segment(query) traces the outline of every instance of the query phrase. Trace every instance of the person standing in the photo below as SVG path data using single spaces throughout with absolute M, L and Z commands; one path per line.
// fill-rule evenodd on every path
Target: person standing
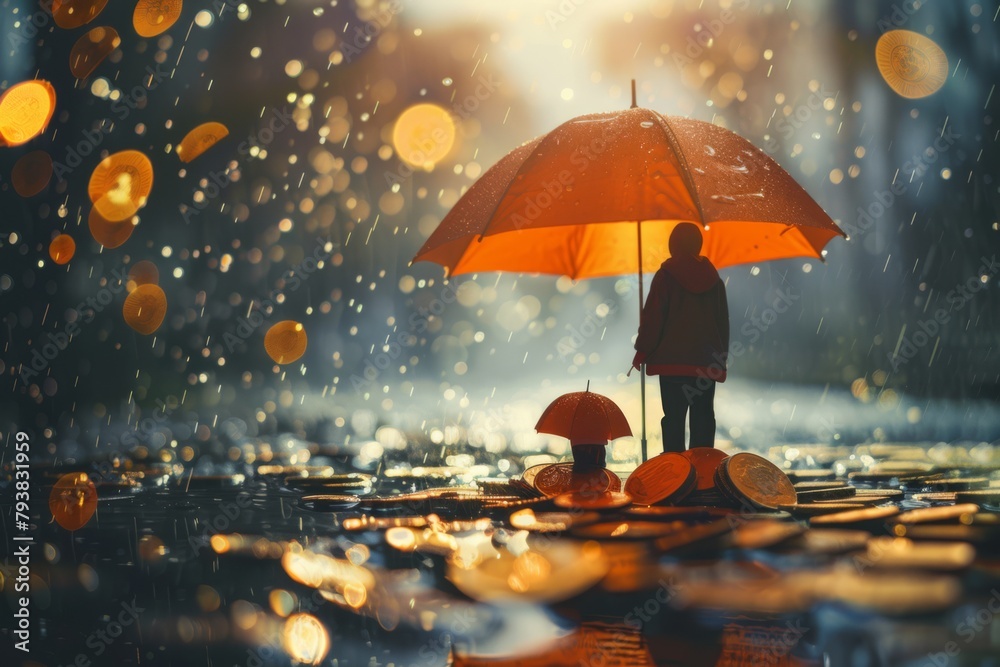
M 691 223 L 679 223 L 672 232 L 669 241 L 670 256 L 654 275 L 642 312 L 635 347 L 634 367 L 638 369 L 645 363 L 647 374 L 659 376 L 664 416 L 661 421 L 664 452 L 684 452 L 685 422 L 690 411 L 690 447 L 714 447 L 716 424 L 714 405 L 716 383 L 726 380 L 729 342 L 729 316 L 725 286 L 712 262 L 700 254 L 703 239 L 699 227 Z

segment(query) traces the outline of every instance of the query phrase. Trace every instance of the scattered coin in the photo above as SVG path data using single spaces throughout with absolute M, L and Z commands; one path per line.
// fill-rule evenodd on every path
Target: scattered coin
M 902 500 L 904 496 L 903 491 L 896 489 L 856 489 L 854 499 L 880 499 L 884 501 Z
M 514 512 L 510 515 L 508 523 L 514 528 L 531 532 L 566 532 L 570 527 L 588 525 L 601 520 L 601 514 L 594 512 L 553 512 L 535 511 L 529 507 Z
M 714 475 L 716 468 L 729 456 L 718 449 L 707 447 L 694 447 L 679 454 L 684 457 L 695 467 L 696 481 L 695 491 L 703 491 L 715 488 Z
M 915 568 L 927 570 L 954 570 L 966 568 L 975 560 L 976 551 L 971 545 L 961 542 L 942 542 L 938 543 L 916 542 L 910 539 L 895 537 L 875 537 L 868 542 L 866 561 L 875 567 L 892 569 L 901 568 Z
M 833 470 L 825 469 L 801 469 L 797 470 L 792 470 L 787 472 L 787 476 L 797 485 L 800 483 L 810 483 L 829 482 L 835 480 L 836 475 Z
M 928 492 L 926 493 L 917 493 L 913 495 L 913 499 L 922 502 L 943 502 L 952 503 L 956 502 L 956 492 Z
M 78 39 L 70 53 L 70 71 L 77 79 L 84 79 L 90 75 L 98 65 L 120 45 L 121 40 L 116 30 L 109 26 L 100 26 L 92 29 Z
M 677 531 L 678 527 L 671 523 L 652 521 L 625 520 L 621 521 L 602 522 L 580 527 L 571 527 L 570 532 L 573 536 L 584 539 L 607 540 L 645 540 L 663 537 Z
M 847 482 L 836 480 L 797 481 L 790 473 L 788 478 L 794 482 L 794 486 L 797 492 L 831 489 L 843 488 L 848 486 Z
M 111 249 L 119 247 L 129 239 L 135 228 L 131 221 L 111 222 L 101 216 L 97 208 L 92 207 L 88 217 L 88 226 L 93 238 L 104 247 Z
M 720 475 L 725 484 L 722 490 L 734 492 L 739 500 L 747 500 L 756 506 L 768 509 L 778 509 L 778 505 L 793 505 L 797 503 L 797 493 L 787 475 L 771 462 L 755 454 L 742 452 L 727 458 L 719 468 Z
M 876 63 L 884 80 L 900 96 L 912 99 L 929 96 L 941 88 L 947 79 L 949 68 L 948 60 L 943 50 L 933 41 L 924 35 L 909 30 L 892 30 L 883 34 L 879 39 L 876 46 Z
M 797 516 L 817 516 L 825 514 L 832 514 L 866 507 L 865 503 L 856 503 L 844 502 L 839 501 L 820 502 L 804 504 L 799 504 L 779 505 L 778 508 L 791 514 Z
M 849 498 L 855 496 L 857 491 L 854 487 L 846 486 L 821 489 L 815 489 L 805 490 L 796 488 L 797 497 L 799 503 L 810 503 L 823 500 L 836 500 Z
M 154 37 L 164 32 L 174 25 L 181 13 L 183 4 L 181 0 L 139 0 L 134 10 L 133 17 L 133 26 L 137 34 L 142 37 Z
M 863 550 L 867 548 L 871 533 L 861 530 L 811 528 L 793 540 L 783 545 L 789 550 L 801 549 L 812 554 L 832 555 Z
M 57 26 L 64 29 L 74 29 L 89 23 L 101 13 L 107 4 L 107 0 L 52 0 L 50 10 Z
M 158 269 L 154 263 L 148 260 L 142 260 L 132 265 L 129 271 L 129 279 L 126 287 L 129 292 L 134 291 L 137 287 L 147 284 L 158 284 L 159 276 Z
M 27 142 L 44 132 L 50 121 L 55 110 L 56 96 L 54 88 L 47 80 L 30 80 L 14 84 L 0 95 L 0 146 L 17 146 Z
M 911 471 L 881 471 L 859 472 L 852 472 L 848 474 L 848 479 L 853 483 L 884 484 L 897 484 L 907 481 L 917 480 L 928 477 L 926 473 L 922 471 Z
M 308 509 L 319 511 L 336 511 L 354 508 L 358 506 L 361 502 L 361 497 L 350 495 L 311 495 L 305 496 L 300 499 L 300 503 Z
M 892 506 L 848 510 L 832 514 L 815 517 L 810 519 L 810 525 L 820 525 L 827 526 L 864 524 L 872 522 L 880 522 L 900 514 L 899 508 Z
M 176 153 L 181 162 L 189 163 L 201 155 L 229 134 L 228 128 L 223 124 L 216 122 L 208 122 L 197 126 L 188 133 L 177 146 Z
M 721 536 L 726 535 L 732 531 L 733 525 L 729 518 L 720 518 L 707 523 L 693 526 L 687 529 L 675 532 L 663 537 L 653 540 L 653 547 L 657 552 L 666 553 L 696 547 Z
M 489 544 L 480 543 L 479 553 L 472 554 L 467 550 L 455 551 L 448 559 L 447 578 L 463 593 L 473 599 L 486 602 L 508 600 L 523 602 L 552 603 L 569 599 L 595 586 L 607 573 L 610 567 L 607 556 L 595 541 L 554 540 L 546 543 L 545 550 L 528 549 L 515 554 L 505 549 L 498 550 Z
M 734 529 L 731 538 L 732 547 L 743 549 L 762 549 L 771 547 L 802 534 L 807 529 L 799 523 L 773 520 L 744 521 Z
M 28 198 L 36 195 L 46 188 L 50 181 L 53 173 L 53 161 L 50 155 L 44 150 L 36 150 L 28 153 L 19 158 L 13 167 L 10 176 L 11 183 L 16 193 L 23 198 Z
M 626 515 L 646 520 L 663 520 L 668 521 L 681 520 L 700 521 L 733 515 L 733 510 L 710 507 L 679 507 L 656 505 L 652 506 L 634 505 L 623 510 Z
M 132 150 L 124 150 L 104 158 L 93 171 L 88 186 L 88 196 L 100 215 L 109 222 L 119 222 L 127 219 L 146 204 L 153 184 L 153 167 L 147 156 L 140 151 Z
M 894 519 L 894 523 L 909 524 L 917 524 L 939 522 L 966 522 L 967 518 L 979 512 L 979 506 L 970 503 L 966 504 L 915 509 L 902 513 Z
M 633 499 L 628 493 L 607 491 L 603 492 L 595 492 L 587 490 L 566 492 L 555 497 L 553 501 L 557 507 L 568 509 L 574 508 L 588 510 L 606 510 L 622 508 L 632 503 Z
M 625 484 L 625 492 L 629 494 L 637 504 L 651 505 L 659 503 L 672 503 L 681 499 L 693 490 L 697 483 L 696 469 L 686 457 L 673 452 L 660 454 L 639 465 L 629 476 Z

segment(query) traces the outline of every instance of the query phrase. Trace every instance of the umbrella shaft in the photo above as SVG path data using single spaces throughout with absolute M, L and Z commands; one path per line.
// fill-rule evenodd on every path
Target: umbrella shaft
M 646 424 L 645 373 L 645 363 L 640 363 L 640 375 L 641 419 L 641 452 L 642 462 L 648 460 Z M 644 301 L 643 270 L 642 236 L 641 229 L 641 219 L 637 223 L 637 234 L 639 289 L 639 305 L 640 325 Z

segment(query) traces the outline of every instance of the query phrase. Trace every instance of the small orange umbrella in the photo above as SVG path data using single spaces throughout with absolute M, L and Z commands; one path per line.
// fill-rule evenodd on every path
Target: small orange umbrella
M 632 109 L 579 116 L 510 152 L 492 167 L 463 195 L 412 260 L 439 262 L 450 276 L 474 272 L 503 271 L 564 275 L 577 279 L 639 273 L 639 311 L 643 303 L 642 273 L 656 270 L 669 255 L 668 240 L 678 222 L 699 222 L 703 228 L 703 253 L 717 267 L 795 257 L 823 257 L 823 248 L 833 237 L 846 235 L 795 180 L 763 151 L 738 135 L 716 125 L 636 107 L 634 80 Z M 642 452 L 646 460 L 645 413 L 645 376 L 643 367 L 642 390 L 643 425 Z
M 562 395 L 553 401 L 544 411 L 535 427 L 536 431 L 569 438 L 572 444 L 602 444 L 606 441 L 632 435 L 628 422 L 617 404 L 608 397 L 589 391 L 589 384 L 585 392 L 575 392 Z

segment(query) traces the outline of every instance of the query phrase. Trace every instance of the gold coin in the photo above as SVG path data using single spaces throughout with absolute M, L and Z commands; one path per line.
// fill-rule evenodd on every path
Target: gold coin
M 898 515 L 900 512 L 899 508 L 892 506 L 886 507 L 875 507 L 860 509 L 855 509 L 817 517 L 810 520 L 810 525 L 839 525 L 863 523 L 874 521 L 878 521 Z
M 103 217 L 110 222 L 117 222 L 130 217 L 145 204 L 153 184 L 153 170 L 151 162 L 141 151 L 126 150 L 108 156 L 98 164 L 91 176 L 88 186 L 88 195 Z
M 75 254 L 76 245 L 74 239 L 69 235 L 65 234 L 61 234 L 52 240 L 49 247 L 49 255 L 56 264 L 63 265 L 69 262 Z
M 65 29 L 74 29 L 89 23 L 101 13 L 107 4 L 107 0 L 53 0 L 50 10 L 58 27 Z
M 650 505 L 662 502 L 675 502 L 688 494 L 694 487 L 697 480 L 695 468 L 687 458 L 678 453 L 668 452 L 657 455 L 638 466 L 629 476 L 625 484 L 625 492 L 631 496 L 637 504 Z
M 791 482 L 782 470 L 763 457 L 747 452 L 742 452 L 732 456 L 723 463 L 730 483 L 735 491 L 759 507 L 776 510 L 779 505 L 792 505 L 797 503 L 797 494 Z
M 14 146 L 24 144 L 43 132 L 50 121 L 55 109 L 56 97 L 54 87 L 46 80 L 30 80 L 13 85 L 0 96 L 0 146 Z
M 147 284 L 138 287 L 127 296 L 123 308 L 123 316 L 127 324 L 140 334 L 148 335 L 156 331 L 162 323 L 167 309 L 167 302 L 165 294 L 158 285 Z
M 27 198 L 38 194 L 49 184 L 53 171 L 53 162 L 51 156 L 43 150 L 38 150 L 23 155 L 15 164 L 11 171 L 11 182 L 15 192 L 22 197 Z
M 139 0 L 135 8 L 133 16 L 133 26 L 137 34 L 143 37 L 154 37 L 169 29 L 179 18 L 183 5 L 182 0 Z
M 188 133 L 177 146 L 176 151 L 178 158 L 185 163 L 191 162 L 228 135 L 229 132 L 225 125 L 217 122 L 208 122 L 197 126 Z
M 141 285 L 149 284 L 158 285 L 158 269 L 154 263 L 148 260 L 141 260 L 133 265 L 129 271 L 129 279 L 127 285 L 128 292 L 131 292 Z
M 110 249 L 118 247 L 128 240 L 135 228 L 131 221 L 115 222 L 108 221 L 100 214 L 96 207 L 92 207 L 88 219 L 88 226 L 94 239 L 103 246 Z
M 96 487 L 87 474 L 82 472 L 64 474 L 54 485 L 49 496 L 49 509 L 56 522 L 66 530 L 75 531 L 87 524 L 97 509 L 98 497 Z
M 894 30 L 885 33 L 878 41 L 876 47 L 876 61 L 880 72 L 887 84 L 901 96 L 912 99 L 929 96 L 941 88 L 947 78 L 949 69 L 948 60 L 943 50 L 932 40 L 915 32 L 904 30 Z
M 970 517 L 980 511 L 977 504 L 968 503 L 956 505 L 922 508 L 904 512 L 895 518 L 895 523 L 908 524 L 917 524 L 937 522 L 955 523 L 959 522 L 966 523 L 966 517 Z
M 720 450 L 710 447 L 695 447 L 680 453 L 694 466 L 696 474 L 696 483 L 695 490 L 702 491 L 715 488 L 714 475 L 716 468 L 729 456 Z
M 116 30 L 108 25 L 94 28 L 79 38 L 72 48 L 70 55 L 70 71 L 77 79 L 83 79 L 90 75 L 98 65 L 120 45 L 121 40 Z
M 588 490 L 569 491 L 556 497 L 552 500 L 556 506 L 565 509 L 603 510 L 620 508 L 631 504 L 632 498 L 627 493 L 606 491 L 601 493 Z

